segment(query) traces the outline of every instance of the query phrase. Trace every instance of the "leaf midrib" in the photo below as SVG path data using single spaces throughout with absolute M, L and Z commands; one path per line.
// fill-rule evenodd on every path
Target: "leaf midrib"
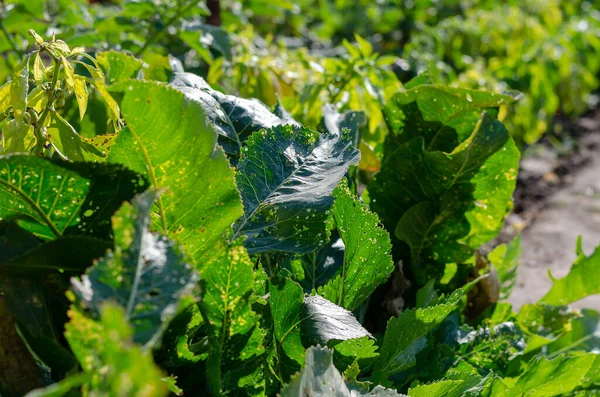
M 155 188 L 159 186 L 154 167 L 150 158 L 150 156 L 146 147 L 143 143 L 138 134 L 137 135 L 131 125 L 128 125 L 128 129 L 138 144 L 142 154 L 144 160 L 148 168 L 148 172 L 151 180 Z M 161 221 L 161 226 L 165 235 L 168 231 L 167 227 L 165 210 L 162 201 L 162 197 L 159 196 L 156 201 L 157 205 L 159 209 L 159 213 Z

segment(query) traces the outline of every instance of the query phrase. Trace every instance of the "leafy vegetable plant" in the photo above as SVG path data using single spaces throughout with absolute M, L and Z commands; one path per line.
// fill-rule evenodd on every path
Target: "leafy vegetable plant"
M 166 83 L 153 80 L 142 60 L 117 51 L 90 53 L 53 38 L 49 42 L 32 32 L 37 47 L 14 71 L 12 80 L 0 88 L 3 123 L 0 163 L 0 390 L 3 395 L 53 396 L 70 395 L 97 396 L 235 395 L 268 396 L 416 396 L 593 395 L 600 387 L 598 312 L 591 310 L 577 311 L 564 306 L 599 291 L 599 250 L 588 256 L 578 247 L 579 257 L 568 275 L 556 282 L 545 297 L 517 313 L 504 301 L 513 287 L 520 241 L 498 246 L 488 254 L 482 247 L 497 235 L 510 208 L 520 154 L 498 115 L 500 107 L 515 100 L 511 95 L 436 85 L 427 75 L 420 75 L 380 105 L 387 129 L 379 173 L 366 182 L 358 171 L 365 114 L 327 108 L 320 127 L 312 129 L 293 119 L 280 103 L 273 110 L 258 100 L 225 94 L 196 75 L 179 71 Z

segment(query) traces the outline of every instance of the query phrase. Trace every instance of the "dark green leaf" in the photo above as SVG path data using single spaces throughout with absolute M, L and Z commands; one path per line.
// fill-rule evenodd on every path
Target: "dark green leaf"
M 165 322 L 172 316 L 180 296 L 195 286 L 196 278 L 190 265 L 185 262 L 182 254 L 175 243 L 161 236 L 154 235 L 149 232 L 151 208 L 157 196 L 156 192 L 149 192 L 134 199 L 134 204 L 125 203 L 112 219 L 115 236 L 115 250 L 102 259 L 82 277 L 81 281 L 72 279 L 73 290 L 85 306 L 99 313 L 102 304 L 110 300 L 115 301 L 125 308 L 125 316 L 135 328 L 134 341 L 150 346 L 157 341 Z
M 281 126 L 253 134 L 248 140 L 248 146 L 244 148 L 244 154 L 238 166 L 237 183 L 241 193 L 244 205 L 244 215 L 235 226 L 236 234 L 245 234 L 247 238 L 245 242 L 249 252 L 279 251 L 303 253 L 310 252 L 325 244 L 327 240 L 327 214 L 333 203 L 332 193 L 350 165 L 359 163 L 359 151 L 353 148 L 346 136 L 331 134 L 320 134 L 305 128 L 289 126 Z
M 19 225 L 43 239 L 51 239 L 65 235 L 86 235 L 107 239 L 111 233 L 110 217 L 118 209 L 122 202 L 131 198 L 137 193 L 146 190 L 146 181 L 137 174 L 119 166 L 87 163 L 74 164 L 50 161 L 39 157 L 19 155 L 0 157 L 0 219 L 20 218 Z
M 452 312 L 456 309 L 463 295 L 462 290 L 457 290 L 444 302 L 431 307 L 408 310 L 401 313 L 400 317 L 389 319 L 379 357 L 375 366 L 374 378 L 386 381 L 389 376 L 415 365 L 416 361 L 415 355 L 425 347 L 424 336 L 438 325 Z
M 227 154 L 233 164 L 237 164 L 242 146 L 251 134 L 260 130 L 286 124 L 296 124 L 293 120 L 275 115 L 262 103 L 255 99 L 246 99 L 224 94 L 211 88 L 205 80 L 200 77 L 190 73 L 178 73 L 173 76 L 170 84 L 176 89 L 184 93 L 186 97 L 200 104 L 205 111 L 209 122 L 215 129 L 219 135 L 219 144 Z

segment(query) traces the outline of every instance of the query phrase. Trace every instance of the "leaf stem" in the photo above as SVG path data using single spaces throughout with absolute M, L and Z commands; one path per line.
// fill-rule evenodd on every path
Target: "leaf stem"
M 138 51 L 134 53 L 134 57 L 140 57 L 147 50 L 149 46 L 155 43 L 160 37 L 168 28 L 170 26 L 180 18 L 182 17 L 185 12 L 186 12 L 194 6 L 200 2 L 198 1 L 191 1 L 188 5 L 179 9 L 176 14 L 165 23 L 165 29 L 159 30 L 155 30 L 150 37 Z

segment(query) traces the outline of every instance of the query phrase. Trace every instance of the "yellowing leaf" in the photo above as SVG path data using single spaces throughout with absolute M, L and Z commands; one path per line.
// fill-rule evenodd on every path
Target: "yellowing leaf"
M 40 86 L 43 82 L 44 73 L 45 69 L 45 66 L 40 56 L 40 54 L 41 53 L 37 52 L 34 60 L 33 73 L 35 82 Z
M 87 109 L 88 99 L 88 93 L 86 85 L 86 81 L 84 77 L 77 75 L 74 81 L 74 91 L 78 105 L 79 109 L 80 119 L 83 119 Z
M 61 60 L 64 68 L 65 74 L 65 79 L 67 87 L 69 92 L 71 92 L 74 90 L 75 82 L 75 75 L 74 70 L 72 66 L 66 58 L 62 57 L 61 56 Z

